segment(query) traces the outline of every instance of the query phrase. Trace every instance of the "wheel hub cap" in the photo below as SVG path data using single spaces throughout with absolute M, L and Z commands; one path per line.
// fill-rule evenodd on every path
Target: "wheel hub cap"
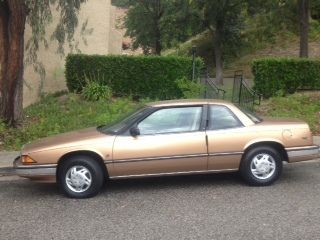
M 276 167 L 276 163 L 273 157 L 268 154 L 264 153 L 263 154 L 259 154 L 254 157 L 251 163 L 250 168 L 251 171 L 254 176 L 259 179 L 264 180 L 269 178 L 274 174 Z
M 79 193 L 84 192 L 91 186 L 92 181 L 92 177 L 90 172 L 86 167 L 82 166 L 74 166 L 70 168 L 66 174 L 66 183 L 68 187 L 71 191 Z

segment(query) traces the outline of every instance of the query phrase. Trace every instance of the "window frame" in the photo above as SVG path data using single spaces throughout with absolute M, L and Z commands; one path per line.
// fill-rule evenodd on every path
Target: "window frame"
M 207 121 L 206 130 L 209 131 L 222 131 L 226 130 L 242 128 L 246 126 L 242 123 L 242 122 L 232 110 L 227 106 L 219 104 L 209 104 L 207 108 Z M 215 129 L 209 129 L 209 125 L 210 126 L 212 121 L 211 116 L 211 107 L 212 107 L 215 106 L 223 107 L 235 118 L 239 125 L 240 126 L 227 128 Z

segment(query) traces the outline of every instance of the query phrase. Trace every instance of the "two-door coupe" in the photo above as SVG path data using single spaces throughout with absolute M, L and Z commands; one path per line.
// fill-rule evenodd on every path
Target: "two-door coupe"
M 239 171 L 245 180 L 251 185 L 270 185 L 280 176 L 282 169 L 282 162 L 294 162 L 308 160 L 315 158 L 319 155 L 319 146 L 314 145 L 308 124 L 299 120 L 261 119 L 251 114 L 241 110 L 229 102 L 217 100 L 176 100 L 151 103 L 116 124 L 72 132 L 46 138 L 24 146 L 19 157 L 14 162 L 15 171 L 20 176 L 40 181 L 57 181 L 63 191 L 67 196 L 77 198 L 92 197 L 98 193 L 106 179 L 206 173 Z

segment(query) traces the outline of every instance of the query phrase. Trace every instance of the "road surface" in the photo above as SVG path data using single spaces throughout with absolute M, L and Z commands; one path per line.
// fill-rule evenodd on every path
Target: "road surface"
M 27 180 L 7 177 L 0 178 L 0 239 L 104 239 L 108 240 L 125 239 L 262 239 L 319 239 L 320 233 L 320 160 L 305 163 L 289 164 L 284 165 L 283 174 L 279 181 L 271 187 L 247 187 L 237 174 L 220 174 L 180 177 L 171 177 L 115 181 L 109 182 L 101 193 L 94 198 L 82 200 L 69 199 L 63 196 L 55 184 L 47 184 L 33 183 Z

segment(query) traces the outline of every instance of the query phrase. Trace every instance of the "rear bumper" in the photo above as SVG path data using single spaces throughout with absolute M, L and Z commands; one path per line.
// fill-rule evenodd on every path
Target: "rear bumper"
M 23 165 L 19 156 L 14 160 L 13 165 L 13 172 L 17 175 L 22 177 L 33 178 L 51 177 L 55 177 L 56 175 L 57 164 L 34 165 Z
M 311 160 L 315 159 L 320 158 L 320 147 L 316 145 L 312 145 L 314 146 L 299 147 L 293 148 L 286 148 L 287 153 L 289 162 L 295 162 Z

